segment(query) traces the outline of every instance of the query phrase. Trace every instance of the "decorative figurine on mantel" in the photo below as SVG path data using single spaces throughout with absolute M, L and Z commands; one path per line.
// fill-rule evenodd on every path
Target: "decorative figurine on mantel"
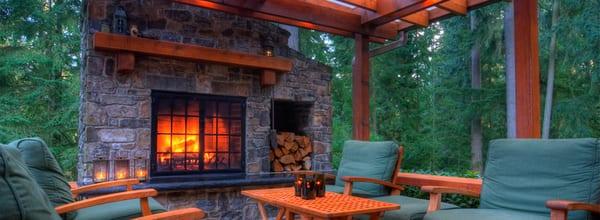
M 121 6 L 117 6 L 115 10 L 113 17 L 113 21 L 112 32 L 114 33 L 127 35 L 128 34 L 128 30 L 127 17 L 125 9 Z

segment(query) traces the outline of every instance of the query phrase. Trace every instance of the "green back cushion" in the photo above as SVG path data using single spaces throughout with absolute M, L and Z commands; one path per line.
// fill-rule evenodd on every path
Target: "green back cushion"
M 553 140 L 515 139 L 502 139 L 491 141 L 483 179 L 483 186 L 481 194 L 481 208 L 506 209 L 529 212 L 549 216 L 549 209 L 545 207 L 545 201 L 553 199 L 562 199 L 593 203 L 598 203 L 600 196 L 600 147 L 597 139 L 557 139 Z M 584 212 L 570 212 L 569 219 L 586 219 L 588 214 Z
M 2 207 L 0 213 L 0 219 L 42 219 L 59 220 L 60 218 L 53 209 L 52 205 L 41 188 L 33 178 L 25 165 L 14 155 L 19 153 L 15 151 L 9 153 L 6 145 L 0 145 L 0 203 Z
M 39 138 L 27 138 L 14 141 L 8 146 L 19 150 L 22 156 L 22 159 L 29 169 L 34 178 L 45 192 L 53 205 L 55 207 L 73 202 L 71 191 L 68 181 L 64 175 L 61 168 L 45 142 Z M 72 219 L 76 213 L 69 213 L 68 219 Z
M 356 141 L 352 140 L 344 143 L 341 162 L 339 167 L 335 184 L 339 186 L 344 186 L 344 182 L 340 178 L 344 176 L 358 176 L 372 178 L 386 181 L 390 181 L 393 175 L 398 155 L 398 146 L 392 141 L 377 142 Z M 386 188 L 380 185 L 369 183 L 355 183 L 352 189 L 358 189 L 368 193 L 372 196 L 382 196 L 388 194 L 389 192 Z

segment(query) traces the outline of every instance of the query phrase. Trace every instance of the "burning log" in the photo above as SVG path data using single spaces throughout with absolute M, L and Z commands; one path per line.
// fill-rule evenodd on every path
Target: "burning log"
M 271 149 L 269 156 L 272 162 L 272 169 L 274 172 L 291 171 L 310 170 L 312 163 L 311 154 L 313 150 L 312 147 L 312 142 L 308 136 L 300 136 L 290 132 L 280 132 L 276 137 L 278 146 Z

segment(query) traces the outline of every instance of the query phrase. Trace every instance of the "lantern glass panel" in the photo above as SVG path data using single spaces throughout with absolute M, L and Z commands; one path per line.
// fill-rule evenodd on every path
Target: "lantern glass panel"
M 148 160 L 144 158 L 141 157 L 137 157 L 134 162 L 136 163 L 134 164 L 135 170 L 135 177 L 139 179 L 141 181 L 145 181 L 147 177 L 148 170 L 148 166 L 147 164 Z
M 122 179 L 126 179 L 130 177 L 129 172 L 129 160 L 125 158 L 119 158 L 115 161 L 114 169 L 115 169 L 114 177 L 118 180 Z
M 107 181 L 108 175 L 109 163 L 107 162 L 109 161 L 104 158 L 98 158 L 97 160 L 93 161 L 93 181 L 96 183 L 103 182 Z

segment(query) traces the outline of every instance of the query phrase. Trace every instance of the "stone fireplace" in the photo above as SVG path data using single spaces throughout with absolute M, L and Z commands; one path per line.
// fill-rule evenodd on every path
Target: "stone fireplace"
M 241 189 L 287 185 L 292 181 L 289 176 L 272 174 L 271 148 L 269 144 L 269 133 L 272 128 L 308 137 L 312 148 L 310 166 L 311 170 L 331 170 L 331 100 L 330 87 L 331 71 L 328 67 L 305 57 L 294 49 L 298 45 L 288 45 L 289 32 L 275 24 L 182 5 L 163 0 L 86 0 L 84 4 L 82 27 L 82 44 L 83 65 L 81 75 L 81 100 L 79 124 L 79 147 L 78 182 L 83 185 L 92 183 L 93 162 L 98 158 L 106 158 L 110 161 L 120 158 L 146 158 L 149 162 L 149 179 L 137 188 L 156 188 L 160 194 L 157 199 L 168 208 L 197 207 L 204 209 L 210 219 L 258 219 L 256 204 L 240 195 Z M 92 46 L 93 33 L 112 31 L 114 10 L 121 6 L 126 12 L 128 25 L 137 27 L 141 38 L 203 46 L 253 54 L 262 54 L 264 38 L 273 39 L 274 56 L 293 59 L 292 72 L 277 75 L 275 86 L 261 86 L 261 70 L 257 69 L 136 54 L 133 71 L 126 73 L 117 72 L 120 59 L 114 52 L 94 50 Z M 113 172 L 108 172 L 108 179 L 115 179 Z M 108 170 L 114 170 L 113 162 Z

